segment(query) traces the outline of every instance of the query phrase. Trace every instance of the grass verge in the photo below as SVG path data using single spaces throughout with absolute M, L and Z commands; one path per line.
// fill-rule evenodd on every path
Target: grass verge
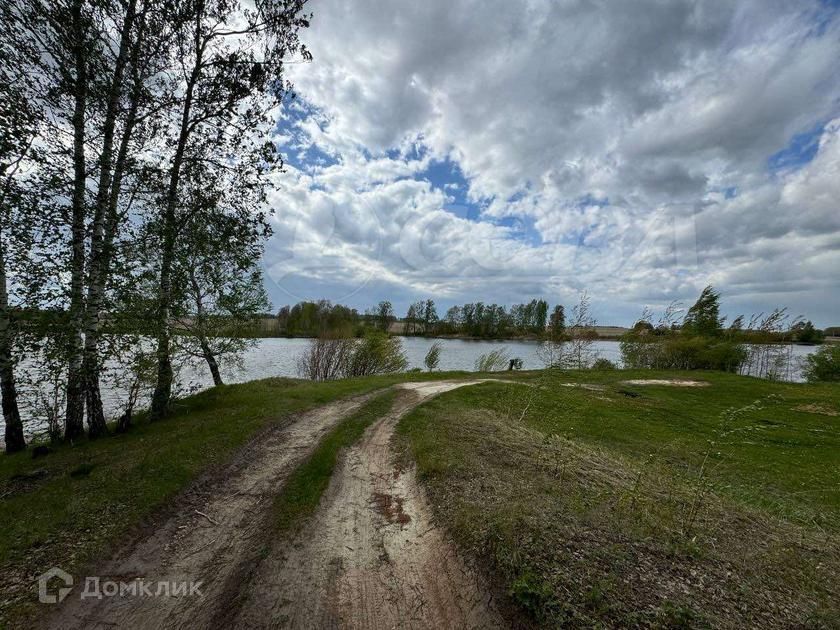
M 342 421 L 323 438 L 310 457 L 293 472 L 284 488 L 283 493 L 277 496 L 274 506 L 278 531 L 284 532 L 294 528 L 315 511 L 324 492 L 327 488 L 333 473 L 340 451 L 353 445 L 363 434 L 367 427 L 387 413 L 392 408 L 396 392 L 388 391 L 372 399 L 354 414 Z
M 603 371 L 521 375 L 532 387 L 493 383 L 448 392 L 418 408 L 400 422 L 397 435 L 416 462 L 437 514 L 463 549 L 489 567 L 523 618 L 540 627 L 705 627 L 840 628 L 840 470 L 836 453 L 840 452 L 840 387 L 781 384 L 724 374 Z M 704 387 L 628 385 L 626 379 L 702 379 Z

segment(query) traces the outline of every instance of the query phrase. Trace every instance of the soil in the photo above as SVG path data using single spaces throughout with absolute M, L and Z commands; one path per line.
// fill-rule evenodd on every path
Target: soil
M 710 385 L 710 383 L 706 381 L 702 381 L 681 379 L 635 379 L 633 380 L 626 380 L 621 382 L 622 384 L 640 386 L 665 386 L 688 387 L 706 387 Z
M 813 414 L 823 415 L 833 417 L 840 416 L 840 412 L 837 411 L 829 406 L 829 405 L 817 403 L 812 403 L 810 404 L 801 405 L 795 408 L 795 410 Z
M 272 506 L 290 473 L 311 453 L 323 435 L 367 401 L 372 395 L 337 402 L 299 416 L 294 422 L 268 430 L 226 466 L 216 470 L 177 499 L 167 514 L 89 574 L 101 579 L 128 582 L 140 578 L 147 584 L 201 581 L 200 596 L 117 596 L 81 599 L 82 581 L 44 624 L 52 628 L 216 628 L 220 627 L 369 628 L 502 627 L 503 623 L 483 578 L 464 563 L 450 540 L 432 521 L 431 509 L 412 469 L 397 468 L 390 443 L 398 419 L 427 397 L 479 380 L 400 384 L 394 408 L 369 428 L 362 439 L 344 454 L 314 516 L 289 540 L 275 540 Z

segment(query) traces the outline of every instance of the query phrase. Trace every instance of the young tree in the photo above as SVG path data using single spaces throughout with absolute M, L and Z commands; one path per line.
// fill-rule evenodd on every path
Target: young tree
M 688 333 L 703 337 L 713 337 L 720 334 L 724 319 L 720 315 L 720 294 L 710 285 L 704 288 L 695 304 L 688 310 L 683 321 L 683 330 Z
M 566 361 L 567 367 L 582 369 L 590 367 L 597 356 L 592 347 L 597 336 L 595 329 L 596 321 L 591 313 L 591 303 L 588 293 L 584 291 L 580 296 L 578 304 L 573 307 L 571 320 L 568 329 L 569 340 Z
M 325 334 L 311 340 L 308 349 L 297 358 L 297 366 L 298 374 L 313 381 L 324 381 L 340 378 L 346 370 L 357 344 L 357 340 L 340 336 L 333 336 Z
M 179 222 L 182 217 L 179 201 L 185 167 L 192 161 L 203 160 L 206 167 L 219 173 L 245 154 L 251 156 L 256 147 L 262 147 L 263 177 L 282 165 L 272 143 L 265 140 L 271 124 L 269 113 L 289 90 L 289 83 L 283 80 L 284 61 L 295 52 L 308 53 L 298 39 L 298 29 L 308 26 L 307 17 L 301 13 L 305 0 L 267 0 L 250 9 L 229 0 L 204 0 L 176 5 L 172 18 L 178 26 L 176 37 L 177 72 L 184 82 L 173 94 L 177 96 L 171 128 L 171 157 L 167 155 L 164 189 L 159 201 L 160 257 L 156 326 L 158 370 L 150 413 L 152 419 L 159 419 L 167 413 L 173 384 L 170 319 L 176 295 L 173 290 L 173 273 L 178 243 Z
M 474 369 L 478 372 L 484 372 L 499 371 L 503 370 L 511 365 L 511 360 L 506 346 L 481 355 L 476 359 Z
M 255 341 L 247 338 L 260 314 L 269 308 L 259 265 L 265 228 L 259 220 L 248 212 L 236 213 L 219 206 L 220 201 L 243 200 L 244 191 L 239 191 L 236 184 L 232 183 L 216 195 L 209 189 L 211 200 L 199 194 L 196 203 L 207 204 L 191 212 L 181 237 L 182 245 L 174 273 L 178 280 L 179 293 L 175 311 L 179 326 L 188 334 L 178 338 L 180 348 L 192 356 L 203 359 L 207 364 L 215 385 L 223 384 L 218 362 L 222 356 L 237 357 Z M 219 249 L 220 242 L 226 245 Z
M 390 301 L 381 301 L 376 308 L 376 319 L 378 328 L 383 332 L 387 333 L 391 324 L 396 320 L 392 305 Z
M 351 356 L 344 366 L 343 376 L 348 378 L 361 376 L 399 372 L 404 370 L 408 364 L 400 339 L 375 330 L 365 335 L 361 340 L 357 340 Z
M 439 320 L 434 301 L 428 298 L 423 304 L 422 316 L 423 322 L 423 328 L 424 334 L 428 335 L 432 333 L 434 327 Z
M 565 333 L 565 316 L 564 305 L 559 304 L 554 307 L 549 322 L 549 336 L 552 341 L 560 341 Z
M 803 368 L 804 374 L 808 382 L 840 382 L 840 345 L 830 344 L 826 344 L 816 352 L 806 357 Z
M 431 372 L 438 368 L 442 348 L 442 344 L 436 340 L 430 347 L 424 359 L 424 364 L 429 371 Z

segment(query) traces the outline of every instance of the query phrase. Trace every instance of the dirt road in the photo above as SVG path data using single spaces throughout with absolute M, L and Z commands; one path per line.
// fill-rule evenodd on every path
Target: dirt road
M 478 381 L 443 381 L 400 385 L 394 408 L 370 427 L 357 445 L 345 453 L 315 514 L 291 542 L 275 540 L 271 507 L 289 474 L 310 454 L 321 437 L 341 420 L 357 410 L 370 396 L 336 402 L 300 416 L 288 425 L 269 431 L 222 470 L 217 471 L 177 500 L 169 517 L 104 563 L 96 573 L 100 579 L 128 583 L 140 579 L 144 584 L 201 582 L 200 595 L 156 596 L 128 595 L 81 599 L 80 584 L 48 620 L 52 628 L 217 628 L 221 627 L 274 628 L 380 628 L 499 627 L 503 624 L 481 579 L 463 563 L 443 533 L 433 525 L 429 506 L 412 470 L 398 470 L 390 444 L 397 419 L 429 396 Z

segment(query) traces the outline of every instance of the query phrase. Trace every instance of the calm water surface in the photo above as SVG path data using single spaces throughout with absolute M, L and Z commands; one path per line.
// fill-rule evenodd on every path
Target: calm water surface
M 255 346 L 244 353 L 241 367 L 222 363 L 221 372 L 226 383 L 235 383 L 270 377 L 297 377 L 296 361 L 309 345 L 309 339 L 266 338 L 258 340 Z M 524 369 L 536 369 L 544 367 L 537 353 L 539 341 L 508 341 L 441 339 L 442 348 L 439 370 L 473 370 L 478 356 L 503 347 L 510 356 L 522 359 Z M 108 416 L 116 416 L 122 411 L 124 391 L 115 382 L 115 377 L 119 372 L 119 366 L 112 366 L 102 379 L 102 395 Z M 180 389 L 185 392 L 198 391 L 212 386 L 212 380 L 204 362 L 183 369 L 179 378 Z M 429 348 L 435 340 L 422 338 L 403 338 L 403 347 L 409 362 L 409 368 L 423 368 L 423 360 Z M 621 361 L 618 341 L 595 341 L 594 345 L 597 355 L 620 365 Z M 23 416 L 28 417 L 27 432 L 33 434 L 43 430 L 43 420 L 26 405 L 32 398 L 32 391 L 23 393 Z M 802 346 L 792 346 L 794 364 L 798 364 L 800 358 L 814 351 L 814 347 Z M 794 380 L 803 380 L 797 367 L 793 375 Z M 144 407 L 145 399 L 139 402 Z

